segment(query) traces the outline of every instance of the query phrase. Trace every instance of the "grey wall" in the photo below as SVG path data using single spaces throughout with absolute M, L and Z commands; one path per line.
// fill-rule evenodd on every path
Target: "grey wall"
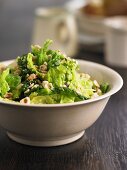
M 36 7 L 43 6 L 60 6 L 64 4 L 68 0 L 0 0 L 0 61 L 2 60 L 15 58 L 16 56 L 26 52 L 28 51 L 30 44 L 31 37 L 33 24 L 34 16 L 34 11 Z

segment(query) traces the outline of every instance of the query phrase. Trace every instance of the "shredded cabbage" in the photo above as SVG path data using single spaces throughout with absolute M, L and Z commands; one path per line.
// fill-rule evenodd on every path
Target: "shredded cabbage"
M 7 70 L 4 70 L 0 76 L 0 93 L 2 97 L 10 90 L 9 84 L 7 83 L 6 79 L 9 74 L 9 68 L 5 69 Z
M 79 72 L 79 65 L 76 60 L 70 58 L 58 50 L 53 50 L 49 49 L 49 46 L 52 42 L 52 40 L 46 40 L 42 48 L 38 45 L 31 45 L 32 51 L 27 54 L 22 55 L 17 57 L 15 61 L 11 64 L 3 71 L 1 71 L 0 76 L 0 98 L 7 100 L 11 100 L 14 101 L 19 102 L 27 97 L 32 104 L 42 104 L 69 103 L 81 101 L 90 99 L 101 95 L 105 93 L 109 90 L 109 84 L 104 82 L 101 86 L 96 80 L 92 80 L 88 74 Z

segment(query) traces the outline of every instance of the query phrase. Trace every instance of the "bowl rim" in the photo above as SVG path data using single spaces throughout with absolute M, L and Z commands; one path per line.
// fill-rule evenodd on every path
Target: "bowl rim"
M 95 98 L 82 101 L 70 103 L 58 104 L 22 104 L 17 102 L 17 103 L 12 101 L 8 101 L 0 100 L 0 104 L 4 104 L 9 105 L 24 107 L 43 107 L 41 108 L 46 107 L 60 107 L 75 106 L 91 103 L 104 99 L 108 97 L 109 97 L 117 92 L 122 88 L 123 84 L 123 80 L 119 73 L 118 73 L 114 70 L 102 64 L 96 63 L 97 62 L 88 61 L 80 59 L 75 59 L 79 62 L 83 62 L 88 63 L 86 64 L 93 66 L 91 65 L 96 66 L 103 70 L 110 72 L 115 76 L 117 77 L 118 81 L 118 83 L 116 87 L 111 89 L 106 93 L 101 96 Z M 14 61 L 15 60 L 8 60 L 0 62 L 1 64 L 10 63 Z

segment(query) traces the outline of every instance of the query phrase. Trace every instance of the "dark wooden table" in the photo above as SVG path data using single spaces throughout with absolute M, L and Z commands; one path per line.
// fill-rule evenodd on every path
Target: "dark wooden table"
M 86 130 L 86 135 L 79 140 L 71 144 L 64 146 L 49 148 L 40 148 L 25 146 L 14 142 L 10 140 L 7 136 L 5 131 L 0 127 L 0 170 L 126 170 L 127 168 L 127 69 L 114 67 L 114 69 L 119 72 L 122 76 L 124 80 L 124 85 L 121 91 L 115 95 L 111 97 L 111 98 L 103 113 L 93 126 Z M 33 14 L 32 12 L 35 7 L 41 4 L 38 0 L 36 4 L 31 0 L 23 0 L 24 4 L 18 1 L 14 0 L 0 0 L 0 60 L 3 60 L 13 58 L 18 55 L 27 50 L 30 43 L 31 28 L 32 26 L 33 20 L 32 18 Z M 80 48 L 77 58 L 95 61 L 104 64 L 103 53 L 95 53 L 87 51 L 85 48 Z

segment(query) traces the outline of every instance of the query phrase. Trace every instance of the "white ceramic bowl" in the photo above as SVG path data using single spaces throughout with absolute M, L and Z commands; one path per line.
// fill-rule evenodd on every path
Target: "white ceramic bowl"
M 0 124 L 3 128 L 7 130 L 8 136 L 15 141 L 24 144 L 36 146 L 55 146 L 70 143 L 78 139 L 83 135 L 85 130 L 93 124 L 98 118 L 102 112 L 106 105 L 111 95 L 119 91 L 123 84 L 123 81 L 120 75 L 111 69 L 105 66 L 96 63 L 80 60 L 78 60 L 80 66 L 81 72 L 89 73 L 92 77 L 100 82 L 107 82 L 111 85 L 111 90 L 105 94 L 101 96 L 96 98 L 74 103 L 66 104 L 54 104 L 32 105 L 26 105 L 6 102 L 4 101 L 0 101 Z M 11 61 L 5 61 L 4 64 L 8 65 Z

